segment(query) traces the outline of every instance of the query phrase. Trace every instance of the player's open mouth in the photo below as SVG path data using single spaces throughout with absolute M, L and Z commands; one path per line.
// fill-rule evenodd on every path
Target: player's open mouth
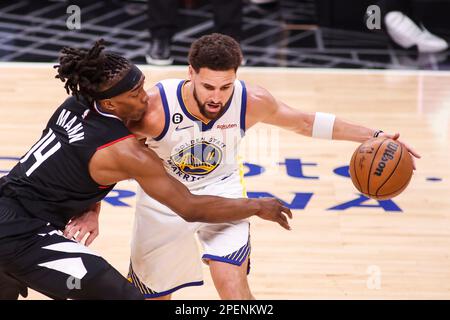
M 209 112 L 214 112 L 212 113 L 220 111 L 221 107 L 221 104 L 217 104 L 207 103 L 206 105 L 207 107 Z

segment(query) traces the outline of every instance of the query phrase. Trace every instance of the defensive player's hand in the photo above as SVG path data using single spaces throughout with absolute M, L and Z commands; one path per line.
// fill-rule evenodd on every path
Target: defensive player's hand
M 399 133 L 391 134 L 386 133 L 382 133 L 378 136 L 382 137 L 384 137 L 383 136 L 397 141 L 404 145 L 408 151 L 412 156 L 411 158 L 413 163 L 413 169 L 416 170 L 415 158 L 420 159 L 421 157 L 412 147 L 402 141 L 397 138 L 401 137 Z
M 279 223 L 282 227 L 288 230 L 291 230 L 287 217 L 292 218 L 292 213 L 290 209 L 285 206 L 278 200 L 274 198 L 260 198 L 255 200 L 260 202 L 261 210 L 257 214 L 260 218 L 271 221 Z
M 85 241 L 85 245 L 88 247 L 99 234 L 99 223 L 98 221 L 100 209 L 100 202 L 98 202 L 89 210 L 84 213 L 80 216 L 71 220 L 66 226 L 64 232 L 64 236 L 69 239 L 74 238 L 75 241 L 80 242 L 88 235 L 87 239 Z

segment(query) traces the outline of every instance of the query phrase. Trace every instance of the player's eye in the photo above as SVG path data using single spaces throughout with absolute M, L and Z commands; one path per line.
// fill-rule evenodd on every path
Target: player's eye
M 136 98 L 138 97 L 143 90 L 143 87 L 141 87 L 135 94 L 131 95 L 131 97 Z

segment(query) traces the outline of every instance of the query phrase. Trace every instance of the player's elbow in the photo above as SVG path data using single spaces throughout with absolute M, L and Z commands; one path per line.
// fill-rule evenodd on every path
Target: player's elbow
M 197 207 L 196 205 L 190 202 L 189 202 L 182 204 L 182 209 L 181 207 L 178 211 L 180 216 L 187 222 L 199 222 L 203 221 L 202 213 L 201 212 L 201 208 Z
M 198 222 L 197 217 L 194 210 L 183 210 L 183 213 L 179 215 L 187 222 Z
M 203 195 L 199 196 L 199 195 L 190 194 L 190 196 L 185 199 L 177 211 L 184 220 L 188 222 L 201 222 L 212 223 L 223 222 L 222 218 L 216 216 L 216 212 L 214 208 L 218 207 L 210 205 L 217 204 L 217 200 L 209 198 L 210 196 Z

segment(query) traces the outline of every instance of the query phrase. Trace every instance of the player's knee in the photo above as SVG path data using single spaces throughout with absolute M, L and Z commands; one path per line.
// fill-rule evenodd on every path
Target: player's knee
M 143 300 L 144 296 L 140 293 L 138 289 L 135 287 L 128 281 L 119 274 L 115 269 L 111 268 L 100 276 L 100 280 L 102 284 L 101 288 L 105 294 L 104 299 L 113 300 L 119 299 L 128 300 Z
M 214 281 L 216 288 L 221 298 L 227 300 L 244 300 L 253 299 L 248 283 L 247 278 L 243 276 L 244 277 L 236 277 L 221 275 L 223 276 L 215 277 Z
M 0 274 L 0 300 L 17 300 L 21 294 L 23 297 L 27 297 L 28 294 L 27 287 L 23 285 L 17 281 L 15 279 L 11 278 L 5 274 Z
M 228 284 L 219 288 L 218 286 L 217 290 L 222 300 L 250 300 L 254 299 L 249 287 L 245 284 L 241 284 L 237 286 L 232 284 L 228 285 Z
M 70 298 L 79 299 L 91 299 L 114 300 L 143 300 L 144 296 L 140 293 L 138 289 L 125 279 L 118 271 L 111 267 L 92 278 L 86 283 L 82 283 L 82 287 L 81 290 L 75 290 Z
M 9 286 L 5 287 L 4 286 L 0 286 L 0 300 L 17 300 L 19 296 L 20 292 L 18 288 L 16 287 Z

